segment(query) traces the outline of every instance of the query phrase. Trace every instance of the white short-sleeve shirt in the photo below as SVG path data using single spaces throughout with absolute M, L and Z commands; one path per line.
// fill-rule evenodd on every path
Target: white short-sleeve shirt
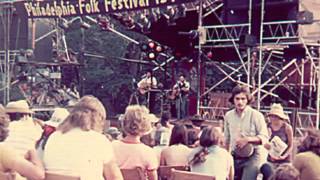
M 45 148 L 44 153 L 44 162 L 46 171 L 59 174 L 79 176 L 81 177 L 81 180 L 103 180 L 103 165 L 109 163 L 114 157 L 114 155 L 110 141 L 103 135 L 97 132 L 93 131 L 84 131 L 78 128 L 77 128 L 63 134 L 59 131 L 57 131 L 50 136 Z

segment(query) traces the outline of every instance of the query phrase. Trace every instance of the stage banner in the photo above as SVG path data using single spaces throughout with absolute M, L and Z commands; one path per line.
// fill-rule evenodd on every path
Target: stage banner
M 165 6 L 192 2 L 196 0 L 45 0 L 43 1 L 19 1 L 14 3 L 20 13 L 31 18 L 52 18 L 59 17 L 76 16 L 113 13 L 128 11 Z

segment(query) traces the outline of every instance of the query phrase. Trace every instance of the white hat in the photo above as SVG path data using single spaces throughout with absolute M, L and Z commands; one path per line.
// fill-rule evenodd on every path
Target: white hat
M 289 120 L 289 119 L 288 115 L 285 114 L 283 108 L 281 104 L 275 103 L 273 104 L 272 105 L 270 111 L 268 114 L 269 115 L 275 115 L 281 118 L 281 119 L 288 120 Z
M 5 112 L 8 113 L 21 113 L 32 114 L 33 112 L 29 107 L 29 106 L 26 100 L 21 100 L 17 101 L 13 101 L 8 103 L 5 109 Z
M 60 123 L 61 123 L 66 119 L 69 114 L 69 111 L 67 109 L 63 108 L 55 108 L 55 109 L 49 121 L 46 121 L 45 124 L 55 127 L 58 127 Z

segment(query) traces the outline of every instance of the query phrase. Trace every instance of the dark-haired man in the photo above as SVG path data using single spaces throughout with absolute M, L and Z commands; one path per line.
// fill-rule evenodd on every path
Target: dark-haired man
M 266 158 L 265 153 L 262 146 L 268 139 L 268 135 L 267 128 L 264 117 L 260 112 L 254 109 L 249 105 L 252 101 L 252 97 L 250 93 L 249 87 L 237 85 L 232 91 L 232 95 L 230 100 L 234 105 L 235 108 L 227 112 L 225 116 L 225 127 L 224 125 L 225 142 L 228 150 L 232 153 L 234 157 L 235 167 L 235 179 L 249 180 L 253 180 L 257 177 L 261 164 L 265 162 Z
M 181 119 L 185 118 L 188 114 L 187 109 L 187 104 L 188 96 L 190 88 L 190 83 L 187 81 L 186 80 L 184 75 L 182 73 L 179 77 L 179 79 L 175 85 L 174 84 L 173 90 L 176 97 L 176 109 L 177 119 Z
M 151 92 L 153 91 L 151 90 L 157 88 L 157 79 L 153 76 L 153 72 L 150 68 L 150 70 L 147 70 L 146 74 L 143 77 L 137 84 L 139 93 L 143 96 L 145 97 L 142 103 L 148 106 L 149 110 L 154 113 L 155 97 L 155 92 Z

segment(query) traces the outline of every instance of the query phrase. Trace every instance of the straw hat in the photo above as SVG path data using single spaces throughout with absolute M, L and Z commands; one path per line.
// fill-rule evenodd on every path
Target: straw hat
M 281 119 L 288 120 L 289 120 L 289 119 L 288 115 L 285 114 L 283 108 L 281 104 L 275 103 L 273 104 L 272 105 L 270 111 L 268 114 L 268 116 L 271 115 L 275 115 L 281 118 Z
M 60 123 L 61 123 L 66 119 L 69 114 L 68 110 L 64 108 L 55 108 L 55 109 L 49 121 L 47 121 L 44 123 L 53 127 L 58 127 Z
M 29 107 L 29 106 L 26 100 L 21 100 L 17 101 L 13 101 L 8 103 L 5 109 L 5 112 L 8 113 L 21 113 L 32 114 L 33 112 Z

